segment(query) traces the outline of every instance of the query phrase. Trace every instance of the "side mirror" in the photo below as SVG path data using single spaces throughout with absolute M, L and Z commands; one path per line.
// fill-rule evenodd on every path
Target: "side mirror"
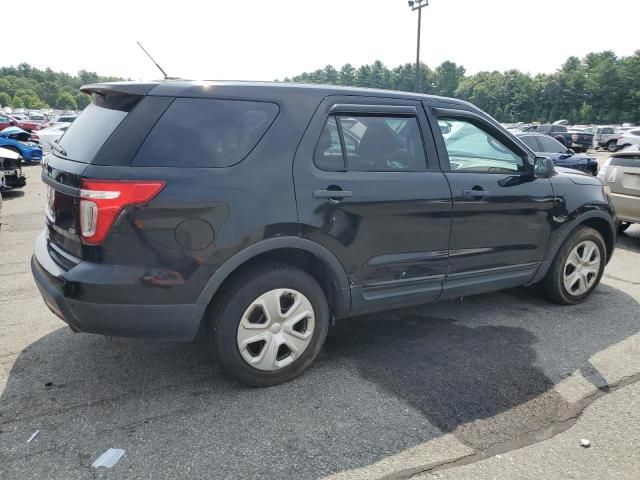
M 17 123 L 13 120 L 10 120 L 10 125 L 15 126 L 16 124 Z
M 555 168 L 554 164 L 552 160 L 546 157 L 536 157 L 534 163 L 534 176 L 537 178 L 548 178 L 552 177 L 555 173 Z

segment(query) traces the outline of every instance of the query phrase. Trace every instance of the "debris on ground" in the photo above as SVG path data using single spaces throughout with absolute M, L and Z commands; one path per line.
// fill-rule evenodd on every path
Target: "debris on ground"
M 580 443 L 582 447 L 587 448 L 591 447 L 590 446 L 590 441 L 587 439 L 581 439 Z
M 120 459 L 124 455 L 125 451 L 121 449 L 115 448 L 110 448 L 102 454 L 91 466 L 95 468 L 102 467 L 110 468 L 114 466 Z
M 30 443 L 40 432 L 40 430 L 38 430 L 34 432 L 27 441 L 27 443 Z

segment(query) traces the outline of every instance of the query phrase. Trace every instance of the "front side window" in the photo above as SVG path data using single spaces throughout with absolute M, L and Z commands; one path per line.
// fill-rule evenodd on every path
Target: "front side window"
M 352 116 L 348 115 L 335 115 L 327 120 L 316 149 L 314 159 L 316 166 L 321 169 L 333 171 L 338 170 L 383 172 L 398 171 L 423 171 L 426 167 L 426 157 L 417 117 L 399 117 L 375 115 Z
M 253 150 L 274 121 L 280 110 L 275 103 L 213 99 L 177 98 L 168 108 L 143 143 L 133 162 L 133 166 L 186 167 L 228 167 L 241 161 Z
M 553 138 L 548 136 L 540 136 L 538 139 L 541 145 L 542 149 L 541 151 L 547 153 L 565 153 L 567 149 L 559 142 Z
M 448 153 L 451 172 L 505 173 L 524 171 L 524 162 L 521 156 L 514 152 L 491 134 L 485 131 L 469 121 L 464 119 L 454 118 L 442 118 L 438 121 Z

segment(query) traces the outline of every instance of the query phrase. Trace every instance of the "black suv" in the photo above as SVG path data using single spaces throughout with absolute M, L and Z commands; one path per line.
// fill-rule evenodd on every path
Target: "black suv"
M 599 179 L 554 167 L 550 160 L 539 157 L 482 111 L 463 101 L 407 93 L 348 88 L 261 83 L 164 81 L 151 83 L 109 83 L 82 87 L 94 100 L 67 131 L 44 162 L 42 179 L 49 187 L 45 229 L 36 242 L 32 270 L 47 306 L 75 330 L 101 334 L 187 341 L 203 337 L 232 376 L 252 385 L 269 385 L 289 380 L 304 371 L 318 355 L 333 319 L 540 282 L 552 300 L 566 305 L 581 302 L 595 289 L 616 242 L 615 213 Z

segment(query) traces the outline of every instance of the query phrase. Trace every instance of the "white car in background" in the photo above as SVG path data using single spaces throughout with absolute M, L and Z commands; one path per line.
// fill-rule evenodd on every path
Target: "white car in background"
M 46 128 L 53 127 L 72 124 L 71 123 L 79 116 L 74 114 L 72 115 L 60 115 L 54 118 L 49 122 L 45 124 Z
M 52 143 L 60 139 L 61 137 L 69 127 L 72 123 L 65 123 L 63 122 L 52 127 L 43 129 L 38 131 L 37 134 L 38 140 L 45 154 L 50 152 Z
M 631 146 L 640 145 L 640 128 L 635 128 L 624 133 L 617 139 L 617 143 L 616 145 L 618 149 L 625 148 Z

